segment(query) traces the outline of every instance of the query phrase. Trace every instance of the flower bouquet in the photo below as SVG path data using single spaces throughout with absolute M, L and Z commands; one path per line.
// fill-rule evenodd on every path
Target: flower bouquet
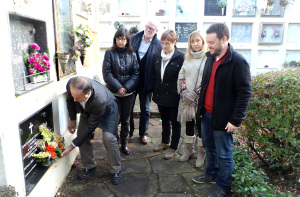
M 248 13 L 250 11 L 250 7 L 247 3 L 243 2 L 244 3 L 239 4 L 238 8 L 236 8 L 236 11 L 240 14 Z
M 61 154 L 64 150 L 64 138 L 59 137 L 58 135 L 50 131 L 46 126 L 46 124 L 43 124 L 39 126 L 39 130 L 43 138 L 44 139 L 38 139 L 35 144 L 40 150 L 40 152 L 32 155 L 36 162 L 40 162 L 43 166 L 49 166 L 54 162 L 59 160 Z
M 227 5 L 227 0 L 218 0 L 217 3 L 217 5 L 221 8 L 225 8 Z
M 266 37 L 267 33 L 266 35 L 266 30 L 264 28 L 261 33 L 261 38 L 262 38 Z
M 280 34 L 280 30 L 274 28 L 273 33 L 274 38 L 280 37 L 279 36 Z
M 31 75 L 37 76 L 38 75 L 46 75 L 47 73 L 46 71 L 50 70 L 50 67 L 48 51 L 44 53 L 43 54 L 39 53 L 40 47 L 36 44 L 34 43 L 29 46 L 29 57 L 23 50 L 23 58 L 24 62 L 28 69 L 28 71 L 30 74 Z
M 75 44 L 75 45 L 73 48 L 73 55 L 72 60 L 77 61 L 80 56 L 86 54 L 83 54 L 86 48 L 90 47 L 93 41 L 92 35 L 92 31 L 89 27 L 88 25 L 84 26 L 81 23 L 80 25 L 76 27 L 76 29 L 72 31 L 79 39 Z

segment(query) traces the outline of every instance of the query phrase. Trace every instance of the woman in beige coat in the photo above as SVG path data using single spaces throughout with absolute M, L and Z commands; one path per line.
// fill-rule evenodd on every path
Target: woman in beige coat
M 198 98 L 201 90 L 201 83 L 203 71 L 206 59 L 206 45 L 204 40 L 201 35 L 200 31 L 195 31 L 190 34 L 188 42 L 188 48 L 183 65 L 179 73 L 178 80 L 178 91 L 180 94 L 180 98 L 178 116 L 178 121 L 186 123 L 186 132 L 185 141 L 186 145 L 185 153 L 180 157 L 179 161 L 188 161 L 189 158 L 194 157 L 195 151 L 194 146 L 196 139 L 194 128 L 195 126 L 195 120 L 196 122 L 197 130 L 201 131 L 201 124 L 195 117 Z M 202 145 L 201 132 L 197 132 L 199 133 L 198 142 L 198 156 L 196 162 L 196 167 L 201 167 L 204 165 L 205 155 L 205 151 Z

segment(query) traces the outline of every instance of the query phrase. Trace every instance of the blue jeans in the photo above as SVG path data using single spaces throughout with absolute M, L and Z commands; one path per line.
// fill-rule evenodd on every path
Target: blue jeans
M 139 136 L 147 136 L 148 134 L 147 132 L 149 123 L 150 115 L 150 104 L 152 97 L 152 92 L 148 93 L 144 93 L 140 91 L 138 94 L 139 94 L 140 106 L 140 112 L 139 129 Z
M 217 186 L 220 189 L 226 190 L 230 190 L 231 184 L 231 176 L 233 172 L 233 158 L 232 154 L 231 145 L 233 141 L 233 133 L 227 133 L 226 131 L 216 130 L 212 130 L 211 127 L 212 114 L 206 111 L 205 111 L 202 117 L 201 124 L 201 129 L 203 146 L 206 151 L 207 164 L 206 169 L 206 175 L 212 179 L 216 180 Z

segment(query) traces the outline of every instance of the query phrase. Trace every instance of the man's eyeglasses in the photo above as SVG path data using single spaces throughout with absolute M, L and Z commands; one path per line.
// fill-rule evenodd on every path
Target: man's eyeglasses
M 152 32 L 156 30 L 156 29 L 150 27 L 146 25 L 145 24 L 145 28 L 146 28 Z
M 126 38 L 122 37 L 120 38 L 116 38 L 117 41 L 122 41 L 122 42 L 126 41 Z

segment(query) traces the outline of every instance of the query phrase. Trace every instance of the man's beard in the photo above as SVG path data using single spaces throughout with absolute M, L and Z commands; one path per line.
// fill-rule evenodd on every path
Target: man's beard
M 210 55 L 216 57 L 220 55 L 221 53 L 221 47 L 217 48 L 216 47 L 214 53 L 210 53 Z

